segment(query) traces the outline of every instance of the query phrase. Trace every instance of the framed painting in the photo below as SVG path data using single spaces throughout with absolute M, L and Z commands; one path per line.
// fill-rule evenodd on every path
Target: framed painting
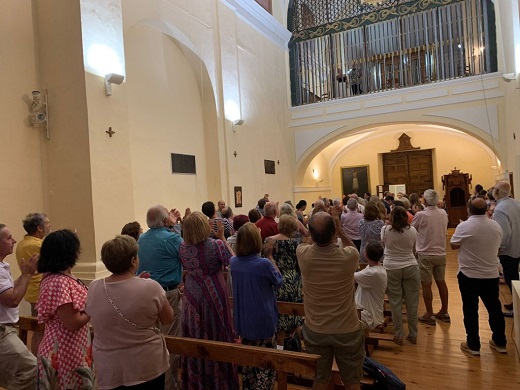
M 365 192 L 370 192 L 369 173 L 369 165 L 361 165 L 363 166 L 341 167 L 342 194 L 347 195 L 356 193 L 359 197 L 363 197 Z
M 243 199 L 242 187 L 240 186 L 235 186 L 234 188 L 234 192 L 235 206 L 236 208 L 241 207 L 242 207 L 242 197 Z

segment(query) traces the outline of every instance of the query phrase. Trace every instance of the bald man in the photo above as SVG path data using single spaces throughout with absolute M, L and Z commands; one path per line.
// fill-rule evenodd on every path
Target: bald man
M 520 202 L 514 199 L 510 198 L 511 190 L 510 184 L 505 182 L 497 182 L 493 188 L 492 194 L 496 201 L 496 205 L 492 218 L 499 224 L 502 229 L 502 241 L 500 247 L 499 258 L 503 268 L 504 278 L 511 292 L 512 290 L 511 280 L 519 280 L 520 246 Z M 513 310 L 513 303 L 503 305 L 507 310 Z M 505 314 L 512 317 L 512 311 Z
M 303 326 L 303 333 L 307 352 L 321 356 L 317 363 L 317 375 L 315 379 L 313 389 L 327 389 L 331 381 L 331 371 L 334 357 L 337 363 L 342 380 L 347 390 L 356 390 L 360 388 L 359 383 L 364 357 L 364 333 L 359 321 L 354 296 L 354 273 L 358 266 L 359 254 L 352 241 L 342 228 L 338 215 L 332 216 L 325 212 L 315 212 L 309 221 L 309 229 L 313 243 L 298 245 L 296 252 L 302 275 L 303 289 L 305 300 L 305 322 Z M 342 240 L 343 248 L 339 247 L 336 242 L 336 236 Z
M 482 198 L 475 198 L 470 201 L 468 209 L 469 218 L 458 225 L 450 241 L 451 248 L 459 251 L 458 255 L 459 269 L 457 277 L 463 305 L 464 324 L 467 335 L 466 342 L 461 343 L 461 350 L 473 356 L 479 356 L 481 346 L 479 334 L 479 298 L 481 299 L 489 315 L 489 323 L 492 333 L 492 338 L 489 342 L 490 348 L 500 353 L 507 353 L 506 347 L 505 322 L 499 298 L 499 278 L 497 254 L 503 238 L 502 231 L 498 223 L 488 218 L 486 214 L 487 208 L 486 201 Z

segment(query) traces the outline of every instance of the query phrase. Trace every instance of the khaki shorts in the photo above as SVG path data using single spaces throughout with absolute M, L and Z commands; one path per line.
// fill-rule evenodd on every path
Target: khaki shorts
M 317 372 L 316 381 L 322 383 L 326 383 L 330 381 L 333 362 L 335 358 L 340 374 L 342 380 L 344 384 L 358 384 L 362 376 L 363 363 L 365 355 L 364 344 L 364 332 L 362 328 L 354 332 L 342 334 L 326 334 L 316 333 L 312 331 L 304 324 L 303 331 L 306 352 L 313 354 L 317 354 L 321 356 L 317 363 Z
M 418 254 L 418 263 L 419 265 L 421 282 L 432 282 L 432 274 L 434 280 L 439 281 L 445 280 L 446 255 L 424 255 Z

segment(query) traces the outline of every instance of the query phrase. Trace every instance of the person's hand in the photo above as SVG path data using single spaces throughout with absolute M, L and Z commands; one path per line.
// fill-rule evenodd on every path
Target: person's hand
M 148 279 L 152 276 L 151 275 L 150 273 L 146 271 L 142 271 L 138 276 L 139 278 Z
M 32 275 L 36 273 L 37 269 L 37 264 L 40 256 L 39 254 L 35 254 L 32 256 L 27 260 L 26 261 L 23 257 L 20 264 L 20 268 L 22 275 Z
M 275 241 L 271 239 L 268 239 L 264 245 L 263 252 L 263 253 L 266 258 L 272 257 L 274 246 Z
M 184 219 L 186 219 L 191 213 L 191 211 L 189 207 L 185 209 Z
M 224 227 L 222 222 L 221 220 L 217 220 L 216 223 L 216 228 L 218 228 L 214 232 L 215 237 L 220 239 L 224 241 L 225 239 L 224 231 Z

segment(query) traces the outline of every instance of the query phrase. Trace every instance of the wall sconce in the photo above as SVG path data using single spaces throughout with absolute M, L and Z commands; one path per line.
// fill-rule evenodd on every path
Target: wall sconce
M 323 180 L 319 175 L 318 171 L 314 169 L 313 170 L 313 178 L 316 182 L 316 185 L 319 185 L 317 184 L 323 181 Z
M 507 82 L 515 81 L 515 87 L 516 89 L 520 89 L 520 74 L 512 73 L 502 74 L 503 81 L 504 80 Z
M 49 141 L 50 137 L 48 122 L 47 94 L 46 90 L 43 91 L 43 93 L 38 90 L 34 90 L 32 93 L 32 100 L 30 104 L 30 108 L 32 113 L 30 116 L 31 126 L 36 127 L 43 128 L 46 132 L 46 137 Z
M 240 126 L 244 124 L 244 120 L 240 119 L 237 119 L 233 121 L 233 132 L 234 132 L 238 131 L 236 130 L 236 126 Z
M 105 75 L 104 80 L 105 88 L 105 92 L 106 96 L 111 96 L 112 94 L 112 89 L 111 85 L 113 84 L 120 85 L 123 81 L 125 76 L 114 73 L 110 73 Z

